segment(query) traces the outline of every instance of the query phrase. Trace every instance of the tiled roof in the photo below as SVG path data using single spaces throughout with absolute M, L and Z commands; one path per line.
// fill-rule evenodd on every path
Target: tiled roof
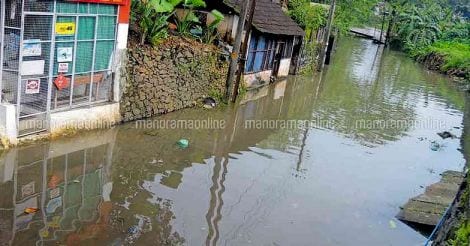
M 305 35 L 305 32 L 288 16 L 284 13 L 280 5 L 277 3 L 272 2 L 272 0 L 256 0 L 256 5 L 255 12 L 253 20 L 253 26 L 260 32 L 273 34 L 280 35 L 303 36 Z M 240 12 L 240 8 L 241 0 L 222 0 L 225 4 L 233 9 L 238 13 Z

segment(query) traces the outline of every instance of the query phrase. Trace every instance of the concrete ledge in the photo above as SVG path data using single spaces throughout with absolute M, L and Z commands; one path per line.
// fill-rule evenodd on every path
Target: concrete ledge
M 243 77 L 243 79 L 247 88 L 251 88 L 256 87 L 261 83 L 263 83 L 263 82 L 267 84 L 269 83 L 271 78 L 272 70 L 264 70 L 266 71 L 256 72 L 258 73 L 245 74 Z
M 59 134 L 68 129 L 81 130 L 89 130 L 94 129 L 107 128 L 121 121 L 120 110 L 119 103 L 108 104 L 99 106 L 95 106 L 87 108 L 79 108 L 67 111 L 54 113 L 51 114 L 50 121 L 49 133 L 52 135 Z
M 11 144 L 13 145 L 17 144 L 17 137 L 16 114 L 16 106 L 11 104 L 0 104 L 0 137 L 2 145 L 6 147 Z

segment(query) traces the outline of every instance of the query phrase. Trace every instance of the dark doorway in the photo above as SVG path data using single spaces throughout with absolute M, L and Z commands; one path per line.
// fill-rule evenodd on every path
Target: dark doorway
M 283 56 L 285 49 L 285 42 L 278 42 L 276 48 L 274 58 L 273 67 L 272 76 L 277 77 L 278 77 L 278 74 L 280 66 L 281 60 Z
M 289 75 L 290 74 L 294 75 L 298 73 L 297 72 L 300 60 L 300 55 L 302 43 L 302 39 L 300 38 L 296 38 L 295 41 L 293 48 L 292 58 L 291 59 L 291 63 L 289 71 Z

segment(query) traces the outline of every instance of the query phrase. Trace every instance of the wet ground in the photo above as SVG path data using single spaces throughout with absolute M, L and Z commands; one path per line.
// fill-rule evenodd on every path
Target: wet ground
M 441 139 L 436 133 L 446 130 L 461 137 L 465 97 L 442 76 L 429 72 L 399 52 L 383 51 L 369 41 L 358 39 L 342 39 L 331 64 L 323 74 L 293 77 L 264 88 L 248 92 L 238 105 L 212 109 L 187 109 L 142 122 L 125 124 L 113 129 L 84 133 L 77 136 L 8 151 L 0 155 L 0 239 L 1 245 L 215 245 L 422 245 L 426 237 L 394 218 L 406 200 L 423 192 L 425 186 L 438 181 L 445 170 L 463 170 L 464 161 L 459 139 Z M 175 144 L 182 138 L 188 139 L 190 144 L 185 150 Z M 40 207 L 37 213 L 24 214 L 24 208 Z

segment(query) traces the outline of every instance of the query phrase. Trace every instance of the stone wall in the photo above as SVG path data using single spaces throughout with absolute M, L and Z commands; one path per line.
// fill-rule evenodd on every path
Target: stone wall
M 228 61 L 221 55 L 216 47 L 203 44 L 191 39 L 176 37 L 171 37 L 166 41 L 156 47 L 138 44 L 134 38 L 129 41 L 128 58 L 126 69 L 126 80 L 122 86 L 123 90 L 121 98 L 121 113 L 123 121 L 136 120 L 170 112 L 181 109 L 194 106 L 204 98 L 208 96 L 216 97 L 224 94 L 225 82 L 228 69 Z

